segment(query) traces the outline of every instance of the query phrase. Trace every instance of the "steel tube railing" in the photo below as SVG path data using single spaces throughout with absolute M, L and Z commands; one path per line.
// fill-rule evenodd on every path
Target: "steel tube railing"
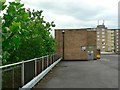
M 31 80 L 35 77 L 41 73 L 52 64 L 57 60 L 55 60 L 56 58 L 54 57 L 58 57 L 58 56 L 54 54 L 52 55 L 48 55 L 37 58 L 32 59 L 25 61 L 23 61 L 16 63 L 3 66 L 0 67 L 0 68 L 2 71 L 2 78 L 3 76 L 2 80 L 3 78 L 2 83 L 2 87 L 5 88 L 20 88 L 22 87 Z M 19 82 L 18 85 L 16 81 L 20 81 Z M 28 75 L 28 74 L 32 74 L 33 75 Z M 6 83 L 8 82 L 11 84 Z M 31 70 L 28 69 L 31 68 Z M 16 80 L 18 79 L 19 79 L 21 80 Z M 27 78 L 26 76 L 27 74 Z M 20 76 L 17 76 L 18 75 Z M 17 78 L 18 77 L 20 78 Z M 7 81 L 8 80 L 10 81 Z

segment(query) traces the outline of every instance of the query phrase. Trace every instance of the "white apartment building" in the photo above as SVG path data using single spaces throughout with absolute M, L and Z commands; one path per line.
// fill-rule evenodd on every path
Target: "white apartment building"
M 120 30 L 116 29 L 109 29 L 106 27 L 105 27 L 104 23 L 103 25 L 96 25 L 98 26 L 94 29 L 97 31 L 97 48 L 101 50 L 101 52 L 111 52 L 116 53 L 120 52 L 120 48 L 119 45 L 120 47 L 119 42 L 120 44 L 119 38 L 120 34 Z

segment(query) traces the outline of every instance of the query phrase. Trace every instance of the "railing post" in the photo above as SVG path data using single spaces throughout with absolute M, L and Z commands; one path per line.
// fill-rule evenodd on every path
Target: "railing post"
M 14 87 L 14 67 L 13 65 L 12 72 L 12 76 L 13 77 L 12 80 L 13 78 L 12 82 L 13 80 L 12 85 L 13 89 Z
M 50 67 L 50 54 L 48 57 L 48 64 Z
M 48 59 L 49 55 L 47 55 L 47 68 L 49 65 L 48 60 L 50 59 Z
M 44 57 L 42 57 L 42 72 L 44 69 Z
M 53 59 L 51 54 L 51 65 L 53 63 Z
M 24 60 L 22 63 L 22 87 L 24 84 Z
M 52 55 L 53 61 L 54 64 L 54 54 Z
M 53 64 L 55 62 L 54 55 L 53 53 Z
M 55 53 L 54 55 L 54 63 L 55 61 Z
M 2 69 L 0 67 L 0 90 L 2 90 Z M 0 63 L 1 65 L 1 60 Z
M 54 54 L 54 58 L 56 62 L 56 54 Z
M 37 74 L 37 59 L 35 57 L 35 77 Z

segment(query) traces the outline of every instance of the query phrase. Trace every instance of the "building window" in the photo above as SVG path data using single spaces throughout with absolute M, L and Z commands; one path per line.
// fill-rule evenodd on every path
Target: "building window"
M 102 41 L 105 41 L 105 39 L 102 39 Z
M 103 32 L 105 29 L 102 29 Z
M 97 37 L 100 37 L 98 34 Z
M 102 42 L 102 45 L 105 45 L 105 42 Z
M 102 38 L 105 38 L 104 34 L 103 36 L 102 34 Z
M 97 39 L 97 41 L 100 41 L 100 39 Z
M 111 31 L 111 33 L 114 33 L 114 31 Z
M 100 32 L 97 32 L 97 34 L 100 34 Z
M 100 42 L 97 42 L 97 45 L 100 45 Z
M 102 32 L 102 34 L 105 34 L 105 32 Z
M 97 46 L 98 49 L 100 49 L 100 46 Z
M 105 47 L 106 46 L 102 46 L 103 50 Z

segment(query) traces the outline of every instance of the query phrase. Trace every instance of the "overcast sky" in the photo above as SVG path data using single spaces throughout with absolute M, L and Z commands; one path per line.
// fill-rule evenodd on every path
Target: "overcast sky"
M 118 1 L 120 0 L 21 0 L 22 3 L 24 3 L 26 8 L 28 8 L 38 10 L 43 10 L 43 14 L 42 14 L 45 18 L 45 20 L 50 22 L 53 21 L 55 22 L 56 26 L 55 28 L 83 28 L 90 27 L 94 28 L 98 24 L 98 20 L 100 20 L 99 24 L 100 22 L 100 24 L 104 23 L 101 21 L 103 20 L 105 21 L 105 25 L 109 28 L 118 28 Z M 13 0 L 6 0 L 9 1 L 15 1 Z
M 29 8 L 39 10 L 43 10 L 43 15 L 45 16 L 45 20 L 50 21 L 54 21 L 56 25 L 56 28 L 79 28 L 92 27 L 96 27 L 97 23 L 98 25 L 98 20 L 100 20 L 100 24 L 104 23 L 101 21 L 104 20 L 105 20 L 105 25 L 109 28 L 117 28 L 118 26 L 118 1 L 120 0 L 21 0 L 25 5 L 26 8 Z

